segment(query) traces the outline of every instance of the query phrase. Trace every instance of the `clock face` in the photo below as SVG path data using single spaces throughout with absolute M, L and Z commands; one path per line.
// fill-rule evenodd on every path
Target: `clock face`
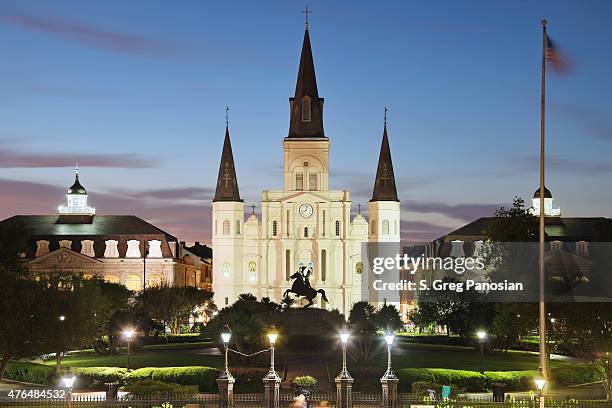
M 303 217 L 307 218 L 313 215 L 313 207 L 309 204 L 304 203 L 306 204 L 301 204 L 299 208 L 299 214 Z

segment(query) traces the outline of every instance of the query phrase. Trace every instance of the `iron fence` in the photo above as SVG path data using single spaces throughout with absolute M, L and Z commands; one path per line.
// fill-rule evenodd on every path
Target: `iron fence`
M 131 398 L 121 397 L 115 400 L 106 400 L 105 395 L 73 395 L 70 403 L 64 399 L 0 399 L 0 406 L 13 408 L 40 407 L 66 407 L 135 408 L 139 407 L 160 408 L 215 408 L 219 406 L 219 398 L 217 394 L 199 394 L 195 396 L 181 397 L 165 397 Z M 426 407 L 445 408 L 539 408 L 536 399 L 512 400 L 504 402 L 494 402 L 485 398 L 435 402 L 424 398 L 417 398 L 413 395 L 401 393 L 398 396 L 398 408 Z M 546 400 L 545 408 L 612 408 L 612 402 L 599 400 L 568 400 L 562 401 Z M 353 408 L 380 408 L 382 400 L 380 394 L 353 393 Z M 235 408 L 258 408 L 263 407 L 263 394 L 259 393 L 251 394 L 234 394 Z M 335 393 L 317 393 L 307 397 L 308 408 L 335 408 Z M 296 397 L 291 393 L 280 393 L 280 407 L 289 407 Z

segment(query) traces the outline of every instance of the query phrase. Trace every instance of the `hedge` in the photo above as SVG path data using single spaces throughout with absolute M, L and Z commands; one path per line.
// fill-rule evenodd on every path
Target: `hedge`
M 53 385 L 54 369 L 54 367 L 34 363 L 9 361 L 3 378 L 10 380 L 45 385 Z
M 191 396 L 197 394 L 199 388 L 195 385 L 184 385 L 173 383 L 169 383 L 148 379 L 135 382 L 122 388 L 125 391 L 130 393 L 132 397 L 157 397 L 180 396 Z
M 118 367 L 81 367 L 77 368 L 72 368 L 71 370 L 77 378 L 75 385 L 78 389 L 106 389 L 105 383 L 114 382 L 121 382 L 127 373 L 127 369 Z
M 601 378 L 595 367 L 589 364 L 579 364 L 566 367 L 555 368 L 551 370 L 551 376 L 555 385 L 568 385 L 581 384 L 601 381 Z
M 533 389 L 534 385 L 534 379 L 537 373 L 537 370 L 523 370 L 521 371 L 504 371 L 486 372 L 484 374 L 487 379 L 487 384 L 488 388 L 492 388 L 492 384 L 499 383 L 506 385 L 505 391 L 521 391 Z
M 126 378 L 129 385 L 138 381 L 149 379 L 156 381 L 186 385 L 197 385 L 201 392 L 214 392 L 216 389 L 216 379 L 218 375 L 218 370 L 214 368 L 201 366 L 188 366 L 184 367 L 148 367 L 135 370 L 129 373 Z
M 458 370 L 438 368 L 405 368 L 396 371 L 400 381 L 399 385 L 401 391 L 409 392 L 414 382 L 421 381 L 440 384 L 457 386 L 468 391 L 480 391 L 486 388 L 487 382 L 487 378 L 483 375 L 477 372 L 464 370 Z

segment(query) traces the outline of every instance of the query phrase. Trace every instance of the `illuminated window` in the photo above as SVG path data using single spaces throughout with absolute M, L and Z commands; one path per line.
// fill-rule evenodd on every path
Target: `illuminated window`
M 336 221 L 335 224 L 335 232 L 336 236 L 340 236 L 340 221 Z
M 104 280 L 110 283 L 120 283 L 120 280 L 119 276 L 113 274 L 109 274 L 104 276 Z
M 136 275 L 128 275 L 126 278 L 125 285 L 129 290 L 134 291 L 140 291 L 142 288 L 142 280 L 140 276 Z
M 118 241 L 114 240 L 109 240 L 105 241 L 105 246 L 106 244 L 104 255 L 105 258 L 118 258 L 119 255 L 117 245 L 118 247 Z
M 295 189 L 298 190 L 303 190 L 304 188 L 304 176 L 302 172 L 297 172 L 296 175 L 296 185 Z
M 305 95 L 302 99 L 302 121 L 305 122 L 310 122 L 311 120 L 311 98 Z
M 85 240 L 81 241 L 81 254 L 83 254 L 90 257 L 95 257 L 95 255 L 93 245 L 94 241 L 90 240 Z
M 38 240 L 37 243 L 36 257 L 38 257 L 49 253 L 49 241 L 43 240 Z
M 156 258 L 161 258 L 163 257 L 161 249 L 161 241 L 159 240 L 152 240 L 148 241 L 148 252 L 147 257 Z
M 277 236 L 278 230 L 277 231 L 278 227 L 277 222 L 275 219 L 272 224 L 272 234 L 273 236 Z
M 231 270 L 231 264 L 228 262 L 224 262 L 222 266 L 222 276 L 227 278 L 228 277 L 230 276 Z
M 141 256 L 139 245 L 140 245 L 140 241 L 136 240 L 128 240 L 127 243 L 128 246 L 126 254 L 126 258 L 136 258 Z
M 59 243 L 59 247 L 62 248 L 66 248 L 71 249 L 72 241 L 68 240 L 60 240 Z
M 223 221 L 223 235 L 229 235 L 230 233 L 230 221 L 226 219 L 226 220 Z
M 317 173 L 315 172 L 311 172 L 308 174 L 309 186 L 309 190 L 313 191 L 317 190 Z
M 383 220 L 382 225 L 382 234 L 385 235 L 389 235 L 389 221 L 387 220 Z
M 249 277 L 249 281 L 252 282 L 256 282 L 256 271 L 257 265 L 255 261 L 250 261 L 248 265 Z

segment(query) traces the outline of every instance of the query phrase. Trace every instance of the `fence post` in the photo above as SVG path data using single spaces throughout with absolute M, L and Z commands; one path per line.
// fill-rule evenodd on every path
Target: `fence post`
M 270 370 L 267 374 L 263 379 L 264 387 L 264 408 L 280 408 L 280 387 L 281 379 L 274 370 Z
M 353 401 L 352 400 L 352 385 L 354 380 L 347 371 L 343 371 L 335 378 L 337 392 L 336 403 L 336 408 L 352 408 Z
M 382 387 L 382 408 L 398 408 L 397 395 L 397 391 L 399 380 L 394 374 L 393 372 L 388 372 L 380 379 Z
M 225 371 L 217 378 L 218 389 L 219 395 L 219 408 L 234 408 L 234 401 L 233 388 L 235 380 L 233 376 L 229 372 Z

